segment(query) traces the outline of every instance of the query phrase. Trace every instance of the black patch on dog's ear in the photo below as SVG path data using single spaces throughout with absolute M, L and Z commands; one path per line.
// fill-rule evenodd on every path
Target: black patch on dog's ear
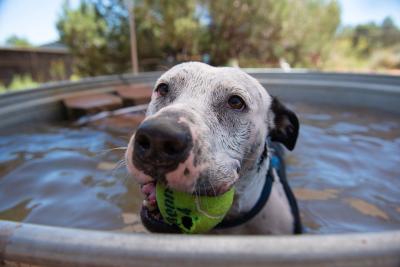
M 292 150 L 294 149 L 297 140 L 299 129 L 299 122 L 296 114 L 284 106 L 277 98 L 273 97 L 271 106 L 271 110 L 274 115 L 274 125 L 270 131 L 270 135 L 271 141 L 281 142 L 287 149 Z

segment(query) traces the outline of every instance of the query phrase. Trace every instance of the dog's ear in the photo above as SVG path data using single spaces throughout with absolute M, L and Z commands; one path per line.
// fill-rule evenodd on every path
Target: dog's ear
M 297 140 L 299 129 L 299 122 L 297 117 L 295 113 L 287 108 L 275 97 L 273 97 L 271 105 L 270 110 L 272 117 L 270 123 L 270 130 L 269 135 L 272 141 L 281 142 L 287 149 L 292 150 L 294 149 Z

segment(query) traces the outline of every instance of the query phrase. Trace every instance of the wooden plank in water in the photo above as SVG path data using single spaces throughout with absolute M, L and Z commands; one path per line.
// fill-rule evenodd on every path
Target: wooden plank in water
M 105 111 L 112 110 L 122 107 L 122 99 L 119 97 L 111 94 L 101 93 L 99 94 L 93 94 L 81 96 L 70 97 L 63 100 L 63 102 L 67 110 L 69 118 L 73 119 L 79 117 L 83 115 L 95 114 L 99 112 Z
M 150 102 L 151 97 L 152 93 L 152 86 L 148 84 L 132 84 L 128 85 L 124 85 L 118 86 L 115 89 L 119 96 L 124 99 L 124 104 L 125 106 L 134 105 L 145 104 L 149 102 Z
M 101 120 L 91 122 L 90 125 L 96 125 L 104 128 L 117 129 L 124 129 L 129 130 L 129 129 L 133 130 L 134 129 L 144 120 L 145 116 L 144 114 L 123 114 L 123 115 L 108 117 Z

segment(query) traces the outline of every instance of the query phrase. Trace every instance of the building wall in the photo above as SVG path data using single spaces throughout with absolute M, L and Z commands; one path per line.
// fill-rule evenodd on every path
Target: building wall
M 68 79 L 72 74 L 72 57 L 69 52 L 65 49 L 35 48 L 0 48 L 0 82 L 7 86 L 15 75 L 29 75 L 36 81 L 43 82 Z

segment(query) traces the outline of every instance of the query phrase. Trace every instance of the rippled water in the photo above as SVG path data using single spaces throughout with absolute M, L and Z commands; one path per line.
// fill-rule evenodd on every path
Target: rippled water
M 142 199 L 137 186 L 127 174 L 124 167 L 118 163 L 123 157 L 124 150 L 133 126 L 141 119 L 136 117 L 109 120 L 100 124 L 79 128 L 66 125 L 46 125 L 22 128 L 0 137 L 0 219 L 79 228 L 133 231 L 143 231 L 136 214 Z M 301 121 L 301 130 L 298 144 L 294 152 L 287 154 L 289 181 L 297 196 L 305 227 L 308 233 L 362 232 L 400 229 L 400 119 L 390 114 L 357 109 L 346 109 L 291 103 L 290 107 L 297 112 Z

